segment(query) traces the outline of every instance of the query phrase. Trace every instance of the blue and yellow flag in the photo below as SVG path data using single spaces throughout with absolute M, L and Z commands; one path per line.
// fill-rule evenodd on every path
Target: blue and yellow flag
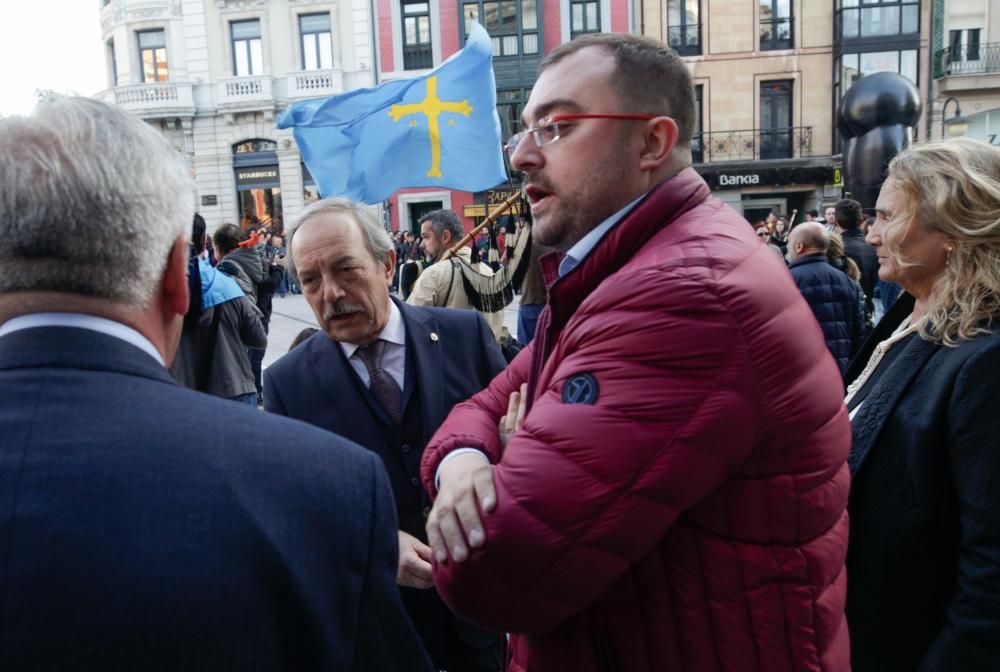
M 344 196 L 370 204 L 380 202 L 400 188 L 434 186 L 469 191 L 485 190 L 507 179 L 501 148 L 500 125 L 497 113 L 490 38 L 483 27 L 475 23 L 469 33 L 466 47 L 430 73 L 417 78 L 390 81 L 374 88 L 362 89 L 329 98 L 302 101 L 288 108 L 278 120 L 278 128 L 292 127 L 305 162 L 323 197 Z

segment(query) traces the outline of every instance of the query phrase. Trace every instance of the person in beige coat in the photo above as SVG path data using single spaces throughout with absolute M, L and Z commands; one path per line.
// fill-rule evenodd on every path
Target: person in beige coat
M 407 301 L 410 305 L 467 309 L 474 309 L 462 281 L 460 264 L 464 264 L 482 275 L 493 276 L 493 270 L 483 262 L 474 267 L 471 260 L 471 248 L 467 246 L 460 249 L 456 255 L 443 261 L 444 254 L 464 236 L 462 223 L 454 211 L 446 209 L 431 211 L 420 220 L 421 236 L 425 250 L 432 262 L 419 276 Z M 491 313 L 482 314 L 499 342 L 503 325 L 503 310 Z

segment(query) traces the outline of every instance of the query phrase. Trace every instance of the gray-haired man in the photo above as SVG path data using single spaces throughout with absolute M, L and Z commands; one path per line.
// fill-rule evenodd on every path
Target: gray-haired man
M 0 281 L 0 530 L 0 581 L 3 609 L 0 621 L 0 669 L 93 670 L 320 670 L 429 669 L 417 638 L 405 616 L 395 584 L 396 522 L 386 473 L 377 458 L 338 436 L 177 386 L 165 368 L 174 357 L 188 303 L 188 233 L 193 214 L 194 191 L 187 162 L 152 127 L 120 110 L 91 99 L 49 96 L 30 117 L 0 119 Z M 274 437 L 281 437 L 286 449 L 274 451 Z

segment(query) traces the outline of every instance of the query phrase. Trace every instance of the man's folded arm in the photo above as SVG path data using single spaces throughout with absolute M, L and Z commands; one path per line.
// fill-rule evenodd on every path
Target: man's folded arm
M 421 465 L 421 478 L 428 493 L 433 497 L 437 495 L 437 478 L 439 465 L 448 454 L 458 449 L 474 448 L 484 453 L 491 463 L 498 463 L 502 454 L 498 428 L 499 419 L 506 413 L 509 396 L 527 380 L 530 367 L 530 356 L 527 347 L 510 365 L 494 378 L 489 386 L 465 402 L 454 407 L 444 424 L 435 433 L 424 452 Z M 494 340 L 492 347 L 497 347 Z
M 755 379 L 747 365 L 747 347 L 727 311 L 697 284 L 655 275 L 635 284 L 656 292 L 695 293 L 697 297 L 678 300 L 677 306 L 702 305 L 696 323 L 689 308 L 646 313 L 626 297 L 601 309 L 615 330 L 595 333 L 571 325 L 560 340 L 560 362 L 549 387 L 540 391 L 520 430 L 511 439 L 494 471 L 497 507 L 483 517 L 486 542 L 462 562 L 449 561 L 436 567 L 434 580 L 442 597 L 456 613 L 484 627 L 515 632 L 546 632 L 597 598 L 635 562 L 647 554 L 681 513 L 717 489 L 732 468 L 749 457 L 755 437 L 758 408 Z M 473 443 L 470 435 L 483 432 L 506 410 L 505 399 L 516 387 L 517 378 L 500 376 L 493 386 L 450 417 L 441 431 L 437 451 Z M 598 385 L 592 403 L 570 403 L 563 397 L 564 384 L 587 373 Z M 484 443 L 491 460 L 496 458 L 498 442 Z M 596 316 L 586 315 L 574 324 L 579 325 Z

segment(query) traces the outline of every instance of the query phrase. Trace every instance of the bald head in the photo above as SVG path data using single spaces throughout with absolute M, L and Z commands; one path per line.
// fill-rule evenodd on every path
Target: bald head
M 816 222 L 806 222 L 797 226 L 791 231 L 788 241 L 788 253 L 789 261 L 793 262 L 803 256 L 820 253 L 825 254 L 830 244 L 828 233 L 822 225 Z

